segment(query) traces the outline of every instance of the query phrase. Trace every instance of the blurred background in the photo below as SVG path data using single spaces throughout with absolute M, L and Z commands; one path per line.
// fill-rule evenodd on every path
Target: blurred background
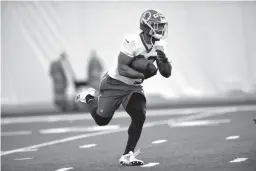
M 159 9 L 167 17 L 169 24 L 169 32 L 166 40 L 168 45 L 167 54 L 173 66 L 172 76 L 167 79 L 158 75 L 148 80 L 143 83 L 149 107 L 164 107 L 210 105 L 217 105 L 247 103 L 255 103 L 256 95 L 256 72 L 254 68 L 256 63 L 256 2 L 180 2 L 176 1 L 164 2 L 92 2 L 88 1 L 72 2 L 51 1 L 9 2 L 1 2 L 1 31 L 2 37 L 1 42 L 2 46 L 1 61 L 1 106 L 2 116 L 29 114 L 87 111 L 86 106 L 80 106 L 74 103 L 74 97 L 77 92 L 92 86 L 97 88 L 101 77 L 112 64 L 120 50 L 121 43 L 125 35 L 139 32 L 139 20 L 142 13 L 148 9 Z

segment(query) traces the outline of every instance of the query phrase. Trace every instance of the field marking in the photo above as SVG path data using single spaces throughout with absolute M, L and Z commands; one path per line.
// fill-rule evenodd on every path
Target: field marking
M 34 123 L 41 122 L 50 122 L 71 121 L 92 120 L 90 113 L 84 113 L 82 114 L 68 114 L 58 115 L 38 116 L 31 116 L 17 117 L 13 117 L 1 118 L 1 125 L 16 124 Z M 165 116 L 180 115 L 188 115 L 197 113 L 202 112 L 204 112 L 226 108 L 232 108 L 230 107 L 204 107 L 200 108 L 196 108 L 178 109 L 156 109 L 148 110 L 147 113 L 147 117 Z M 124 111 L 117 111 L 114 116 L 113 118 L 126 118 L 130 116 Z M 239 106 L 240 110 L 247 110 L 245 111 L 252 110 L 256 110 L 256 106 Z
M 99 126 L 83 127 L 68 127 L 56 128 L 42 129 L 38 131 L 42 134 L 59 134 L 63 133 L 78 132 L 91 132 L 96 131 L 111 130 L 115 130 L 120 128 L 120 126 L 118 125 L 109 125 L 105 126 Z
M 21 152 L 31 152 L 38 151 L 38 149 L 34 148 L 29 148 L 31 149 L 27 148 L 29 149 L 25 149 Z
M 214 120 L 200 120 L 188 121 L 177 123 L 170 123 L 169 126 L 172 127 L 186 127 L 201 126 L 206 126 L 217 125 L 221 123 L 229 123 L 230 121 L 230 119 L 222 119 L 218 120 L 216 119 Z
M 224 139 L 228 140 L 237 139 L 241 136 L 237 135 L 234 135 L 236 136 L 229 136 Z
M 15 131 L 5 132 L 1 132 L 1 136 L 11 136 L 24 135 L 28 135 L 32 133 L 32 131 L 28 130 L 24 130 L 22 131 Z
M 23 152 L 25 150 L 29 148 L 37 148 L 44 147 L 48 146 L 62 143 L 76 140 L 85 138 L 97 136 L 102 135 L 104 135 L 117 132 L 125 131 L 129 128 L 127 127 L 121 127 L 120 129 L 116 130 L 103 131 L 90 133 L 86 134 L 76 135 L 78 136 L 73 136 L 65 138 L 52 141 L 39 144 L 26 147 L 12 150 L 7 151 L 3 151 L 1 152 L 1 156 L 5 155 L 19 152 Z
M 85 145 L 79 146 L 79 148 L 89 148 L 97 146 L 97 144 L 89 144 Z
M 139 167 L 152 167 L 158 165 L 159 165 L 159 163 L 155 163 L 149 162 L 151 163 L 145 164 Z
M 62 168 L 55 170 L 58 171 L 66 171 L 74 169 L 73 167 L 68 167 L 66 168 Z
M 156 140 L 151 143 L 153 144 L 158 144 L 163 143 L 168 141 L 166 140 Z
M 30 116 L 18 117 L 14 117 L 2 118 L 1 121 L 1 125 L 16 124 L 34 123 L 41 122 L 51 122 L 70 121 L 93 120 L 90 114 L 88 113 L 83 113 L 85 114 L 70 114 L 58 115 L 38 116 Z M 171 109 L 151 110 L 147 111 L 147 116 L 149 117 L 160 116 L 179 115 L 187 115 L 199 112 L 201 112 L 208 109 L 191 108 L 193 109 Z M 113 118 L 124 118 L 131 117 L 124 111 L 117 111 L 114 116 Z
M 31 148 L 37 148 L 44 147 L 48 146 L 62 143 L 76 140 L 85 138 L 114 133 L 125 131 L 129 128 L 127 127 L 121 127 L 117 130 L 112 130 L 106 131 L 96 132 L 85 134 L 78 135 L 52 141 L 39 144 L 26 147 L 12 150 L 6 151 L 1 151 L 1 156 L 15 153 L 23 151 L 26 149 Z M 159 125 L 163 125 L 173 123 L 182 122 L 192 120 L 199 119 L 212 116 L 221 115 L 228 113 L 239 111 L 239 108 L 237 107 L 234 107 L 230 108 L 224 108 L 221 110 L 210 111 L 208 112 L 196 114 L 191 116 L 191 115 L 168 120 L 162 120 L 145 123 L 143 127 L 145 128 L 152 127 Z M 251 109 L 246 109 L 249 110 Z
M 19 160 L 20 161 L 25 160 L 29 160 L 34 158 L 17 158 L 13 160 Z
M 230 163 L 234 163 L 246 161 L 248 158 L 237 158 L 235 159 L 230 161 Z

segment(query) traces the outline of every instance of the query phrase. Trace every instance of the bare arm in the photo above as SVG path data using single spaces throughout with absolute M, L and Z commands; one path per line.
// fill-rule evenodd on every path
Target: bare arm
M 132 57 L 128 56 L 125 54 L 121 52 L 120 51 L 118 58 L 118 71 L 120 75 L 130 78 L 135 79 L 144 79 L 144 75 L 141 73 L 128 66 L 130 63 L 132 59 Z

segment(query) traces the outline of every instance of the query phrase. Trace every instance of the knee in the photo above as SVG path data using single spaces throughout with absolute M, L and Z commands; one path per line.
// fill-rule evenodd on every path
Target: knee
M 102 121 L 95 121 L 98 126 L 104 126 L 109 125 L 107 124 L 111 121 L 100 120 Z
M 99 126 L 103 126 L 108 125 L 112 118 L 107 118 L 109 117 L 106 118 L 99 115 L 96 115 L 95 120 L 96 124 Z
M 97 120 L 96 119 L 96 124 L 99 126 L 104 126 L 108 125 L 111 119 L 107 118 L 103 118 L 105 119 Z

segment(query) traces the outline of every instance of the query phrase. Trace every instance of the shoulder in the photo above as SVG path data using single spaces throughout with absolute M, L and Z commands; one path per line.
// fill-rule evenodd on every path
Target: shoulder
M 122 52 L 128 55 L 129 56 L 134 56 L 135 53 L 138 47 L 140 46 L 139 41 L 140 40 L 139 33 L 138 34 L 136 33 L 134 34 L 128 34 L 124 36 L 121 47 L 121 52 Z
M 128 34 L 124 36 L 124 40 L 123 41 L 127 42 L 125 43 L 130 43 L 136 45 L 134 46 L 138 46 L 139 42 L 140 42 L 140 38 L 139 33 L 135 33 L 133 34 Z

